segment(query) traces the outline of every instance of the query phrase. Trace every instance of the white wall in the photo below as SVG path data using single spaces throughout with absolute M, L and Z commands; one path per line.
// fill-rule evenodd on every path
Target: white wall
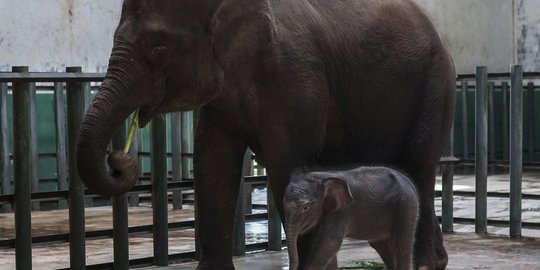
M 415 0 L 429 13 L 437 27 L 448 44 L 458 73 L 474 73 L 476 65 L 487 65 L 490 72 L 498 72 L 507 71 L 509 66 L 513 61 L 514 54 L 513 52 L 512 1 L 504 0 Z
M 112 45 L 114 31 L 118 22 L 122 1 L 117 0 L 0 0 L 0 71 L 9 71 L 11 66 L 22 65 L 29 65 L 31 71 L 64 71 L 66 66 L 74 65 L 82 66 L 84 71 L 102 71 L 108 65 L 108 58 Z
M 113 34 L 119 18 L 122 0 L 0 0 L 0 71 L 9 71 L 14 65 L 28 65 L 32 71 L 63 71 L 65 66 L 76 65 L 83 66 L 83 71 L 105 71 L 112 44 Z M 527 71 L 540 70 L 540 0 L 413 0 L 420 4 L 431 16 L 447 41 L 452 54 L 458 73 L 473 73 L 476 65 L 487 65 L 490 72 L 506 72 L 511 63 L 522 63 Z
M 517 59 L 519 63 L 523 65 L 525 71 L 540 71 L 540 0 L 519 0 L 516 4 L 516 43 Z

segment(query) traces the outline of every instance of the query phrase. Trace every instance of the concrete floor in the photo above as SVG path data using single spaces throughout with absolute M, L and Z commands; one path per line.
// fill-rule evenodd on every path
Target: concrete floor
M 511 239 L 504 237 L 491 235 L 481 236 L 471 233 L 445 234 L 445 246 L 449 254 L 448 270 L 494 269 L 504 269 L 525 270 L 540 269 L 540 239 L 530 238 Z M 248 270 L 252 269 L 263 270 L 271 270 L 288 269 L 288 258 L 286 250 L 279 252 L 267 252 L 252 254 L 234 259 L 236 270 Z M 344 242 L 338 256 L 338 266 L 343 267 L 355 265 L 358 261 L 369 262 L 382 262 L 377 253 L 364 241 L 355 241 L 349 240 Z M 190 270 L 195 269 L 197 262 L 192 262 L 166 267 L 157 267 L 143 268 L 147 270 L 160 269 Z
M 540 269 L 540 230 L 524 229 L 522 234 L 529 238 L 511 239 L 503 235 L 508 235 L 508 227 L 488 227 L 489 237 L 481 237 L 474 234 L 474 225 L 454 224 L 455 234 L 445 234 L 445 244 L 450 256 L 449 269 Z M 69 247 L 67 243 L 45 245 L 33 245 L 33 269 L 53 269 L 69 267 Z M 32 212 L 32 236 L 40 236 L 68 232 L 68 212 L 65 210 Z M 252 254 L 235 260 L 236 269 L 287 269 L 287 253 L 283 251 Z M 363 241 L 345 241 L 339 256 L 340 266 L 345 266 L 359 260 L 380 262 L 380 257 Z M 112 261 L 112 239 L 87 240 L 87 264 L 94 264 Z M 111 207 L 86 208 L 86 230 L 92 230 L 112 228 Z M 194 250 L 194 230 L 169 231 L 169 254 Z M 150 233 L 130 236 L 130 259 L 152 256 L 152 237 Z M 152 224 L 152 212 L 148 204 L 129 208 L 129 226 Z M 488 198 L 488 219 L 508 219 L 508 198 Z M 474 197 L 456 197 L 454 199 L 454 216 L 474 218 Z M 247 224 L 246 240 L 250 243 L 266 240 L 266 222 L 253 222 Z M 523 200 L 523 221 L 540 223 L 540 201 Z M 14 238 L 14 221 L 13 214 L 0 214 L 0 240 Z M 523 180 L 523 189 L 525 193 L 540 194 L 540 173 L 525 173 Z M 489 176 L 488 191 L 508 191 L 508 174 Z M 0 270 L 15 269 L 14 249 L 0 249 Z M 169 221 L 175 222 L 193 219 L 193 211 L 189 205 L 183 210 L 169 210 Z M 470 176 L 454 176 L 454 190 L 474 190 L 474 178 Z M 255 190 L 253 194 L 254 203 L 264 203 L 265 190 Z M 184 263 L 168 269 L 195 269 L 195 263 Z M 441 200 L 436 198 L 435 205 L 439 214 Z

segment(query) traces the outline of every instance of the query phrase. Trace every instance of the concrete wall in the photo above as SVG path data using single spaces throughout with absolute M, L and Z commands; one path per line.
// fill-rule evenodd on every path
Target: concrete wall
M 11 66 L 22 65 L 29 65 L 31 71 L 64 71 L 66 66 L 74 65 L 82 66 L 84 71 L 103 71 L 107 65 L 113 39 L 113 34 L 119 19 L 122 0 L 16 0 L 0 0 L 0 71 L 11 71 Z
M 514 62 L 513 13 L 513 2 L 508 0 L 414 0 L 423 7 L 432 18 L 437 27 L 448 44 L 458 73 L 474 73 L 476 65 L 487 65 L 490 72 L 501 72 L 508 71 L 509 65 Z
M 85 71 L 105 71 L 112 44 L 112 37 L 119 18 L 122 0 L 17 0 L 0 0 L 0 71 L 9 71 L 13 65 L 29 65 L 32 71 L 60 71 L 70 65 L 81 65 Z M 522 63 L 527 71 L 540 70 L 540 0 L 415 0 L 424 8 L 433 19 L 449 45 L 458 73 L 473 73 L 476 65 L 487 65 L 491 72 L 506 72 L 511 63 Z
M 525 71 L 540 71 L 540 0 L 519 0 L 516 4 L 516 29 L 516 49 L 518 62 L 523 65 Z

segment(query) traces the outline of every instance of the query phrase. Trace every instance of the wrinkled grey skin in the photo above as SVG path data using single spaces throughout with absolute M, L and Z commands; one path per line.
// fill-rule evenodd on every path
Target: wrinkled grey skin
M 137 159 L 121 152 L 108 156 L 109 172 L 105 163 L 108 145 L 114 132 L 136 108 L 140 108 L 140 125 L 144 126 L 154 117 L 166 112 L 199 109 L 194 146 L 194 167 L 198 233 L 201 245 L 201 258 L 198 269 L 234 269 L 232 258 L 232 229 L 245 149 L 249 147 L 267 169 L 268 178 L 282 218 L 283 214 L 282 198 L 292 170 L 300 166 L 318 166 L 333 167 L 345 164 L 386 164 L 409 174 L 418 189 L 421 207 L 414 250 L 415 266 L 433 270 L 445 268 L 448 258 L 433 205 L 436 168 L 450 131 L 454 109 L 455 75 L 451 59 L 431 21 L 413 1 L 404 0 L 125 0 L 115 37 L 107 74 L 82 123 L 76 153 L 78 173 L 88 188 L 98 194 L 115 195 L 129 190 L 137 180 Z M 303 264 L 311 237 L 307 235 L 299 238 L 299 269 Z
M 415 187 L 407 177 L 398 171 L 385 167 L 362 167 L 351 170 L 332 172 L 315 172 L 295 174 L 287 187 L 283 201 L 285 212 L 285 225 L 291 270 L 296 270 L 298 266 L 297 236 L 308 234 L 313 238 L 303 269 L 322 270 L 338 269 L 336 255 L 340 247 L 344 236 L 365 240 L 369 240 L 370 245 L 378 252 L 388 269 L 394 270 L 410 270 L 414 235 L 418 211 L 418 197 Z

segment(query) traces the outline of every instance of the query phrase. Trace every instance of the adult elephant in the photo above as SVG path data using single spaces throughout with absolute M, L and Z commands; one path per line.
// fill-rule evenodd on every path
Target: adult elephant
M 291 171 L 298 166 L 337 166 L 349 164 L 386 164 L 404 171 L 414 180 L 420 196 L 420 211 L 414 253 L 416 268 L 443 269 L 448 262 L 433 204 L 436 167 L 451 126 L 454 101 L 454 73 L 451 58 L 429 19 L 413 2 L 405 0 L 342 0 L 125 0 L 106 77 L 84 120 L 78 143 L 78 170 L 85 184 L 95 193 L 111 195 L 127 191 L 134 184 L 136 164 L 134 159 L 118 153 L 108 157 L 113 173 L 106 172 L 104 161 L 107 145 L 114 131 L 136 108 L 140 108 L 141 127 L 159 113 L 200 109 L 195 139 L 195 182 L 202 254 L 198 269 L 234 269 L 231 257 L 231 233 L 244 151 L 249 147 L 267 168 L 270 183 L 282 214 L 281 200 Z M 299 243 L 300 270 L 305 259 L 304 253 L 311 240 L 308 234 Z

